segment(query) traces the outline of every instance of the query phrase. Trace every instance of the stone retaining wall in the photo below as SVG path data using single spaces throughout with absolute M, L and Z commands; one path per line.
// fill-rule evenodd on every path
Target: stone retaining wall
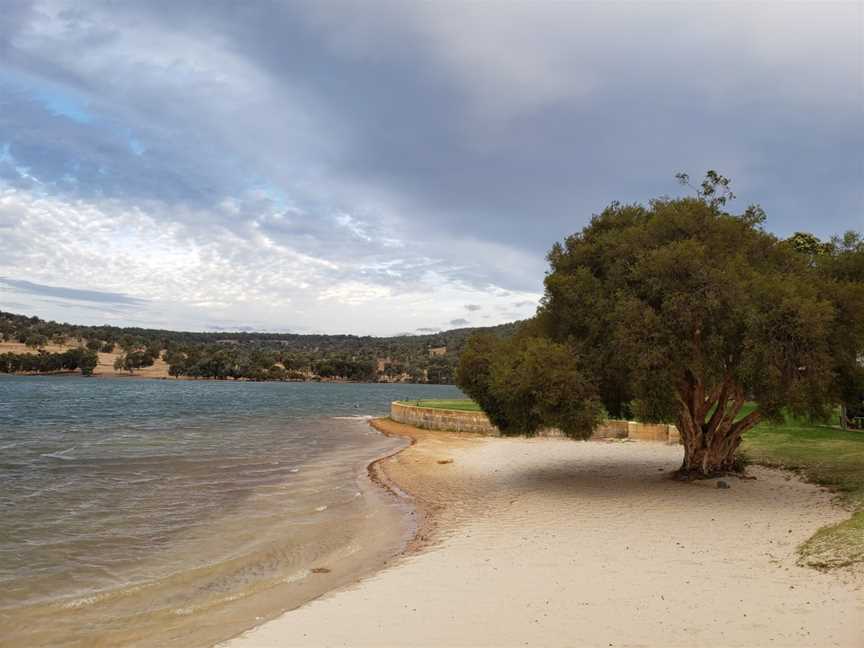
M 474 433 L 495 436 L 499 435 L 499 431 L 482 412 L 477 412 L 420 407 L 398 402 L 391 402 L 390 418 L 394 421 L 423 429 Z M 593 432 L 592 438 L 628 438 L 636 440 L 653 441 L 675 444 L 681 442 L 676 426 L 663 424 L 649 424 L 619 420 L 609 420 Z M 561 432 L 555 429 L 547 429 L 540 432 L 539 436 L 561 436 Z
M 391 407 L 390 418 L 395 421 L 423 429 L 475 433 L 487 435 L 498 435 L 499 431 L 482 412 L 475 412 L 421 407 L 409 405 L 397 402 L 392 402 Z

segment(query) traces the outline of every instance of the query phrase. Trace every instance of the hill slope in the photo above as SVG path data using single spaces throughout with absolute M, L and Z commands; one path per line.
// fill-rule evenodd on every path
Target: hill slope
M 519 326 L 517 322 L 491 327 L 462 328 L 433 334 L 384 337 L 345 335 L 237 332 L 188 332 L 130 327 L 74 325 L 0 311 L 0 352 L 31 353 L 85 345 L 100 352 L 100 374 L 112 374 L 109 360 L 122 359 L 142 351 L 141 367 L 131 367 L 133 372 L 143 370 L 141 375 L 209 378 L 284 379 L 330 379 L 451 383 L 459 352 L 475 331 L 486 330 L 504 336 L 510 335 Z M 148 367 L 161 367 L 158 373 Z

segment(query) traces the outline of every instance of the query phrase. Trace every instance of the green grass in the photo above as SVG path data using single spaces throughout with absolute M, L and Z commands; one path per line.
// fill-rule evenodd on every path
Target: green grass
M 746 459 L 755 463 L 794 470 L 807 480 L 830 488 L 836 492 L 841 502 L 852 511 L 852 518 L 822 529 L 798 548 L 800 564 L 823 569 L 841 567 L 864 562 L 864 431 L 844 431 L 838 427 L 788 418 L 784 424 L 762 423 L 746 434 L 742 448 Z
M 405 404 L 414 406 L 425 407 L 436 409 L 446 409 L 453 410 L 477 412 L 481 411 L 479 405 L 474 401 L 466 399 L 434 399 L 430 400 L 422 400 L 400 401 Z

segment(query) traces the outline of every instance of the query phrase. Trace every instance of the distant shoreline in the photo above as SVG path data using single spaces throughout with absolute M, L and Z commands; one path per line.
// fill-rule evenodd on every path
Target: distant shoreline
M 294 383 L 298 384 L 309 383 L 348 384 L 392 385 L 420 385 L 443 386 L 454 386 L 454 383 L 425 383 L 374 381 L 359 381 L 327 378 L 303 380 L 299 379 L 265 380 L 257 380 L 245 378 L 218 378 L 183 376 L 171 376 L 149 375 L 142 373 L 136 373 L 132 374 L 116 372 L 108 373 L 95 373 L 91 376 L 84 376 L 77 370 L 72 371 L 0 373 L 0 377 L 7 376 L 12 378 L 31 377 L 69 378 L 75 377 L 102 380 L 109 380 L 118 379 L 122 380 L 135 379 L 192 382 L 243 383 Z
M 186 375 L 178 376 L 169 375 L 170 366 L 162 357 L 156 358 L 152 366 L 139 368 L 133 373 L 115 369 L 113 364 L 121 354 L 117 352 L 98 352 L 98 363 L 91 378 L 114 378 L 123 379 L 136 378 L 153 380 L 200 381 L 227 382 L 255 382 L 326 383 L 365 384 L 388 384 L 392 385 L 413 384 L 453 384 L 451 383 L 428 383 L 393 380 L 372 381 L 354 380 L 330 377 L 267 379 L 199 377 Z M 39 352 L 21 343 L 13 342 L 0 342 L 0 354 L 13 353 L 17 355 L 34 354 Z M 81 371 L 77 370 L 49 372 L 19 372 L 0 375 L 19 376 L 47 376 L 56 377 L 81 376 Z M 77 347 L 73 345 L 46 344 L 42 349 L 50 353 L 60 353 Z
M 220 378 L 227 375 L 239 375 L 252 380 L 307 380 L 307 376 L 320 376 L 323 380 L 342 376 L 349 382 L 375 381 L 398 384 L 453 384 L 460 353 L 472 335 L 483 332 L 507 337 L 517 329 L 519 322 L 487 326 L 464 327 L 418 334 L 408 333 L 386 336 L 341 334 L 204 331 L 185 331 L 104 325 L 93 326 L 56 322 L 0 310 L 0 355 L 10 353 L 16 356 L 45 352 L 55 354 L 85 347 L 99 354 L 95 374 L 121 374 L 130 368 L 143 377 L 169 378 L 169 368 L 180 377 L 196 376 Z M 52 370 L 72 363 L 54 365 L 53 359 L 25 364 L 13 358 L 8 361 L 3 370 Z M 90 354 L 84 366 L 93 362 Z M 153 359 L 153 366 L 143 366 Z M 121 370 L 114 370 L 115 361 Z

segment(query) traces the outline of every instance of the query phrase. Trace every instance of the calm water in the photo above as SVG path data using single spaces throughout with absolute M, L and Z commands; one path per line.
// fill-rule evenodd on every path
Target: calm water
M 3 376 L 0 380 L 0 646 L 210 645 L 377 567 L 399 550 L 411 528 L 406 504 L 370 485 L 364 471 L 369 461 L 400 448 L 404 442 L 375 434 L 361 417 L 386 414 L 391 399 L 459 396 L 457 388 L 446 386 L 291 383 L 238 383 Z

